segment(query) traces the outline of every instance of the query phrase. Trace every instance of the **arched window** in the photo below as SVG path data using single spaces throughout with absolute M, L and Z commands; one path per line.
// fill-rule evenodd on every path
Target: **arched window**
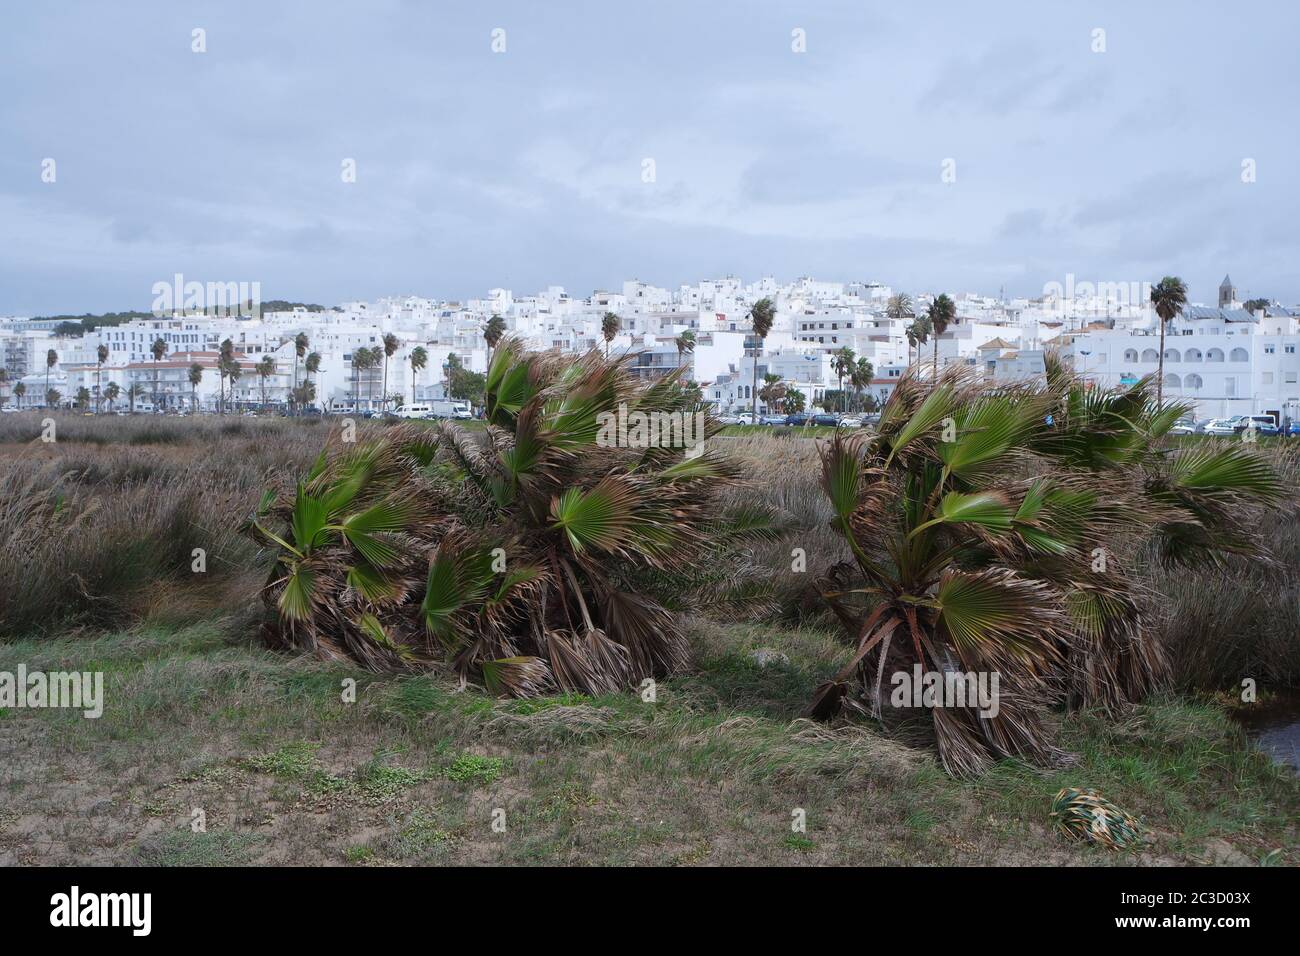
M 1154 349 L 1147 349 L 1142 352 L 1141 361 L 1154 363 L 1158 361 L 1158 352 Z
M 1181 356 L 1178 350 L 1170 348 L 1165 350 L 1164 355 L 1165 362 L 1172 362 L 1176 363 L 1181 361 Z
M 1182 382 L 1179 375 L 1175 374 L 1166 374 L 1164 377 L 1164 384 L 1166 388 L 1173 389 L 1181 389 L 1182 385 Z
M 1204 384 L 1200 375 L 1193 373 L 1187 375 L 1184 382 L 1184 386 L 1189 389 L 1199 389 Z
M 1202 354 L 1197 348 L 1190 348 L 1184 353 L 1183 360 L 1186 362 L 1202 362 Z
M 1249 353 L 1243 348 L 1238 347 L 1233 349 L 1230 356 L 1230 360 L 1234 362 L 1244 362 L 1249 361 Z
M 1138 354 L 1136 350 L 1132 349 L 1127 349 L 1124 354 L 1124 362 L 1136 362 L 1138 359 Z
M 1217 348 L 1210 348 L 1206 354 L 1206 362 L 1220 362 L 1224 361 L 1224 354 L 1222 350 Z

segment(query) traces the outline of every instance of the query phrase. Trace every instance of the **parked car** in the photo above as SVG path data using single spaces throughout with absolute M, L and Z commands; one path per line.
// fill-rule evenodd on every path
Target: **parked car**
M 1208 435 L 1231 435 L 1235 433 L 1233 422 L 1229 419 L 1211 419 L 1204 423 L 1202 433 Z
M 792 426 L 802 426 L 810 424 L 813 417 L 809 412 L 798 412 L 790 415 L 786 417 L 784 424 Z
M 784 425 L 787 417 L 783 415 L 765 415 L 760 417 L 759 423 L 763 425 L 773 426 L 778 425 Z
M 854 416 L 849 416 L 841 419 L 839 423 L 840 427 L 849 428 L 859 428 L 863 427 L 863 422 L 861 418 Z
M 396 416 L 403 419 L 424 419 L 432 417 L 433 413 L 432 405 L 428 403 L 412 403 L 408 404 L 404 404 L 396 409 Z
M 1286 435 L 1289 437 L 1300 437 L 1300 420 L 1291 422 L 1286 431 Z
M 1258 435 L 1276 435 L 1280 432 L 1272 415 L 1252 415 L 1250 416 L 1241 416 L 1233 427 L 1234 433 L 1240 433 L 1252 426 Z
M 746 424 L 748 420 L 733 414 L 726 414 L 718 417 L 718 421 L 725 426 Z
M 1169 434 L 1174 435 L 1187 435 L 1196 434 L 1197 430 L 1196 424 L 1190 419 L 1179 419 L 1169 430 Z
M 840 416 L 832 413 L 823 413 L 813 415 L 812 424 L 823 426 L 837 427 L 840 422 Z

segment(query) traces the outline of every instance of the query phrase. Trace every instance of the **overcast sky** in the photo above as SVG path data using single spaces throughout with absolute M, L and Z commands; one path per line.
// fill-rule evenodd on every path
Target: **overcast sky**
M 1037 294 L 1051 281 L 1139 282 L 1179 273 L 1196 300 L 1210 300 L 1225 271 L 1248 294 L 1300 302 L 1300 43 L 1300 3 L 1274 2 L 1011 3 L 713 2 L 224 2 L 4 3 L 0 8 L 0 315 L 149 309 L 152 284 L 179 272 L 192 281 L 261 281 L 262 297 L 325 303 L 399 293 L 463 299 L 500 284 L 524 295 L 552 283 L 581 296 L 635 277 L 666 287 L 720 275 L 875 279 L 905 290 Z M 194 28 L 206 30 L 206 53 L 192 53 Z M 342 182 L 343 160 L 356 160 L 356 182 Z M 54 159 L 56 182 L 42 182 L 43 160 Z M 795 29 L 805 31 L 806 53 L 793 52 Z M 492 51 L 495 29 L 504 29 L 505 52 Z M 1257 181 L 1241 181 L 1249 158 Z M 956 182 L 940 179 L 949 158 Z

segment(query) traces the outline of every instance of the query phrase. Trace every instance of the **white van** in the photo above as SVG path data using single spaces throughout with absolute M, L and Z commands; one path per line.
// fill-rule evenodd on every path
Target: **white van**
M 428 403 L 414 403 L 410 404 L 405 404 L 396 409 L 395 413 L 399 418 L 408 419 L 424 419 L 433 417 L 433 406 Z
M 469 402 L 462 400 L 439 400 L 431 403 L 432 415 L 439 418 L 468 419 L 472 418 Z

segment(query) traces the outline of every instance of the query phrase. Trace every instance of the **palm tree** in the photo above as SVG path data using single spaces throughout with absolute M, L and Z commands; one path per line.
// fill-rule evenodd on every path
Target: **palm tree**
M 242 370 L 237 360 L 233 356 L 225 364 L 225 376 L 229 382 L 229 392 L 230 404 L 233 410 L 238 411 L 238 406 L 235 397 L 235 386 L 242 374 Z
M 605 349 L 606 358 L 608 357 L 610 345 L 621 329 L 621 318 L 616 314 L 608 311 L 603 315 L 601 326 L 602 336 L 606 344 Z
M 295 361 L 293 386 L 295 390 L 299 384 L 299 362 L 307 353 L 309 346 L 309 339 L 306 333 L 300 331 L 295 335 L 294 342 Z
M 1164 437 L 1189 406 L 1159 407 L 1150 376 L 1119 392 L 1090 389 L 1054 355 L 1048 355 L 1046 381 L 1013 387 L 985 384 L 973 370 L 956 366 L 928 379 L 911 371 L 900 379 L 873 435 L 838 436 L 822 448 L 823 481 L 833 512 L 832 525 L 848 542 L 853 561 L 837 567 L 817 585 L 854 645 L 851 663 L 818 689 L 808 713 L 826 719 L 857 694 L 879 707 L 883 675 L 916 672 L 942 682 L 951 674 L 999 674 L 998 711 L 981 713 L 952 699 L 930 708 L 941 761 L 954 776 L 976 774 L 1000 757 L 1019 757 L 1050 765 L 1067 757 L 1053 746 L 1043 718 L 1055 703 L 1118 709 L 1147 695 L 1168 673 L 1159 642 L 1142 628 L 1138 581 L 1115 561 L 1099 571 L 1096 559 L 1120 537 L 1150 540 L 1165 566 L 1256 551 L 1261 508 L 1285 500 L 1283 482 L 1246 445 L 1169 447 Z
M 168 348 L 166 341 L 161 337 L 157 337 L 151 346 L 150 350 L 155 363 L 154 386 L 154 398 L 155 412 L 161 408 L 161 398 L 159 390 L 159 381 L 157 371 L 157 363 L 167 354 Z
M 112 414 L 115 402 L 121 393 L 121 389 L 116 382 L 110 381 L 104 390 L 104 399 L 107 400 L 109 413 Z
M 845 395 L 843 387 L 843 379 L 850 374 L 855 365 L 855 354 L 851 348 L 844 346 L 832 354 L 832 370 L 837 374 L 837 386 L 840 393 L 841 405 L 841 411 L 847 411 L 845 404 Z
M 234 347 L 231 338 L 226 338 L 220 343 L 218 360 L 219 382 L 219 405 L 221 413 L 225 414 L 226 402 L 225 382 L 229 368 L 234 364 Z
M 197 385 L 201 383 L 204 371 L 204 367 L 199 363 L 195 362 L 190 367 L 188 374 L 188 381 L 191 386 L 191 411 L 197 413 L 197 406 L 196 391 Z
M 416 402 L 416 373 L 426 367 L 428 359 L 428 354 L 423 346 L 416 346 L 410 353 L 409 358 L 412 374 L 412 389 L 411 393 L 412 403 Z
M 1160 339 L 1156 388 L 1156 402 L 1161 403 L 1163 396 L 1163 373 L 1166 327 L 1169 322 L 1180 313 L 1186 305 L 1187 288 L 1182 279 L 1175 276 L 1166 276 L 1150 290 L 1150 300 L 1159 319 L 1159 335 Z
M 305 371 L 308 376 L 318 374 L 321 362 L 321 356 L 317 352 L 312 352 L 307 355 L 304 365 Z M 316 385 L 309 381 L 304 384 L 311 385 L 310 392 L 309 403 L 314 401 L 316 393 Z
M 0 366 L 0 409 L 2 409 L 7 398 L 4 391 L 8 381 L 8 370 L 2 366 Z
M 757 301 L 751 308 L 749 315 L 752 322 L 752 332 L 757 342 L 754 352 L 753 360 L 751 394 L 751 424 L 756 424 L 757 394 L 757 369 L 758 359 L 762 351 L 763 344 L 772 327 L 775 316 L 775 308 L 770 299 L 765 297 Z
M 62 400 L 62 394 L 56 389 L 50 388 L 47 392 L 45 398 L 46 408 L 51 406 L 58 408 Z
M 806 400 L 804 393 L 797 389 L 788 389 L 785 393 L 782 402 L 782 411 L 787 415 L 794 415 L 804 411 Z
M 144 392 L 143 386 L 139 382 L 134 382 L 128 385 L 127 393 L 129 404 L 129 413 L 134 415 L 134 404 L 136 399 L 143 396 Z
M 395 352 L 401 347 L 401 343 L 394 334 L 388 333 L 383 336 L 383 382 L 381 390 L 381 410 L 386 410 L 388 401 L 387 380 L 388 361 Z
M 775 410 L 778 403 L 782 401 L 787 391 L 786 386 L 782 384 L 780 376 L 767 372 L 764 376 L 764 386 L 759 390 L 758 395 L 770 410 Z
M 52 348 L 47 350 L 46 361 L 45 380 L 47 403 L 48 405 L 48 396 L 52 391 L 49 386 L 49 378 L 50 370 L 58 361 L 58 355 L 55 349 Z
M 898 319 L 914 316 L 911 297 L 904 293 L 897 293 L 888 299 L 886 307 L 886 315 L 891 318 Z
M 99 344 L 96 350 L 97 361 L 95 398 L 96 412 L 98 414 L 100 405 L 102 374 L 102 367 L 109 355 L 109 348 L 104 344 Z
M 674 342 L 677 352 L 677 366 L 682 367 L 682 354 L 693 354 L 696 346 L 696 335 L 694 330 L 686 329 L 675 338 Z
M 80 408 L 83 412 L 87 409 L 91 401 L 91 394 L 89 389 L 84 386 L 79 386 L 75 394 L 74 402 L 75 406 Z
M 859 357 L 849 373 L 850 383 L 856 398 L 860 398 L 861 393 L 864 389 L 869 388 L 874 376 L 874 369 L 872 364 L 866 357 Z M 859 401 L 854 404 L 861 404 Z
M 515 339 L 498 344 L 486 378 L 487 431 L 470 432 L 450 422 L 433 428 L 404 424 L 369 442 L 324 454 L 303 478 L 284 481 L 267 496 L 247 527 L 276 556 L 263 596 L 272 617 L 264 634 L 274 646 L 309 650 L 324 658 L 351 657 L 369 669 L 427 666 L 438 660 L 494 693 L 526 697 L 559 690 L 602 695 L 665 676 L 685 665 L 687 644 L 682 624 L 647 584 L 658 575 L 680 575 L 720 561 L 720 541 L 737 535 L 768 536 L 772 526 L 752 509 L 726 512 L 719 498 L 739 477 L 733 465 L 714 451 L 687 459 L 684 448 L 657 448 L 653 456 L 599 439 L 602 417 L 624 408 L 646 414 L 706 411 L 673 372 L 652 384 L 640 384 L 624 365 L 592 351 L 581 357 L 526 353 Z M 500 548 L 511 557 L 505 570 L 495 564 Z M 717 420 L 706 419 L 705 434 L 716 434 Z
M 494 314 L 485 324 L 482 330 L 483 336 L 488 347 L 488 363 L 491 364 L 492 352 L 504 335 L 507 329 L 505 321 L 500 315 Z
M 928 311 L 930 330 L 933 339 L 934 359 L 934 374 L 938 375 L 937 347 L 939 337 L 944 334 L 955 317 L 955 303 L 945 294 L 940 294 L 932 303 Z
M 915 317 L 906 329 L 906 333 L 909 346 L 909 366 L 911 362 L 911 350 L 916 349 L 916 360 L 919 365 L 920 348 L 928 341 L 931 330 L 929 314 Z
M 22 405 L 22 399 L 26 392 L 26 385 L 20 381 L 13 386 L 13 394 L 17 400 L 17 407 L 21 409 Z
M 261 410 L 265 412 L 266 406 L 266 389 L 267 379 L 272 375 L 276 373 L 276 365 L 273 357 L 269 355 L 265 355 L 258 363 L 255 368 L 256 373 L 259 377 L 259 383 L 261 394 Z

